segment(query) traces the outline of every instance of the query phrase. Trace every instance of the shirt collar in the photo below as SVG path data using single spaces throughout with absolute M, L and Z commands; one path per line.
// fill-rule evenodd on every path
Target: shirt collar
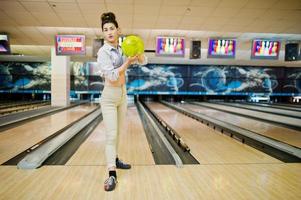
M 104 42 L 104 47 L 107 49 L 111 51 L 112 50 L 117 50 L 117 52 L 120 48 L 119 44 L 117 47 L 118 48 L 116 48 L 112 46 L 106 42 Z

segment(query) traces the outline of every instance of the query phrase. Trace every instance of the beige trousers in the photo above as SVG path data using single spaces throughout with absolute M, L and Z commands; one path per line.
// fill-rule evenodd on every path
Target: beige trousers
M 126 89 L 125 85 L 121 87 L 108 86 L 106 85 L 102 93 L 100 102 L 102 111 L 103 119 L 105 125 L 106 135 L 106 143 L 105 150 L 107 165 L 108 168 L 116 167 L 115 160 L 117 156 L 118 146 L 118 136 L 122 130 L 125 130 L 125 120 L 127 108 L 127 100 Z

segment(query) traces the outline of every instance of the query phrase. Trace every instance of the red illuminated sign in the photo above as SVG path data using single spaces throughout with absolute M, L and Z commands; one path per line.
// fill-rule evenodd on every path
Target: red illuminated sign
M 86 51 L 85 44 L 85 36 L 83 35 L 56 35 L 55 39 L 56 47 L 56 54 L 59 55 L 85 55 Z

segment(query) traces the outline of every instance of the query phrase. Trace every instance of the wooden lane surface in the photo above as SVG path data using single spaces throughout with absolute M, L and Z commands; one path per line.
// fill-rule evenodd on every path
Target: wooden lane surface
M 296 108 L 294 111 L 283 108 L 268 107 L 264 107 L 256 105 L 245 104 L 230 102 L 224 102 L 220 105 L 224 105 L 232 107 L 238 106 L 236 107 L 240 108 L 250 110 L 254 109 L 254 111 L 260 111 L 267 112 L 265 113 L 271 112 L 271 114 L 282 114 L 289 115 L 289 117 L 300 117 L 301 113 Z
M 11 101 L 7 102 L 0 102 L 0 110 L 4 108 L 5 109 L 9 107 L 15 107 L 27 105 L 31 105 L 33 104 L 47 102 L 45 101 L 24 101 L 16 102 Z
M 211 103 L 201 102 L 200 105 L 209 106 L 216 108 L 221 109 L 225 111 L 229 111 L 234 112 L 239 114 L 241 113 L 246 114 L 251 116 L 260 117 L 264 119 L 269 119 L 276 120 L 280 122 L 286 122 L 288 126 L 289 125 L 300 125 L 301 123 L 301 119 L 297 119 L 297 118 L 283 116 L 267 113 L 260 112 L 246 109 L 239 108 L 223 105 Z
M 73 108 L 56 113 L 52 115 L 43 117 L 29 122 L 14 128 L 9 129 L 0 133 L 0 162 L 1 164 L 27 149 L 56 132 L 63 128 L 69 124 L 83 116 L 94 109 L 95 109 L 95 106 L 86 105 L 82 105 Z
M 157 165 L 135 166 L 130 170 L 118 170 L 118 184 L 115 191 L 106 193 L 103 189 L 103 181 L 106 179 L 107 175 L 105 166 L 47 166 L 34 170 L 19 170 L 14 166 L 0 166 L 0 191 L 1 199 L 8 199 L 12 200 L 17 199 L 29 200 L 36 199 L 50 200 L 57 199 L 76 199 L 80 200 L 85 199 L 97 200 L 102 199 L 118 199 L 132 200 L 151 199 L 166 200 L 199 199 L 233 199 L 237 200 L 252 199 L 260 200 L 273 199 L 285 199 L 296 200 L 301 199 L 301 164 L 296 164 L 211 164 L 207 165 L 186 165 L 182 168 L 178 168 L 170 165 Z
M 40 104 L 34 104 L 22 106 L 16 107 L 14 107 L 3 109 L 0 110 L 0 115 L 2 116 L 7 115 L 13 113 L 24 111 L 36 109 L 41 108 L 48 106 L 49 108 L 49 104 L 42 103 Z
M 129 107 L 127 112 L 126 123 L 127 127 L 127 131 L 122 132 L 119 136 L 119 146 L 118 155 L 121 159 L 134 165 L 155 165 L 147 140 L 144 131 L 143 126 L 138 113 L 136 107 Z M 67 163 L 67 165 L 105 165 L 105 129 L 104 124 L 102 121 L 97 127 L 80 147 Z
M 285 143 L 301 148 L 301 132 L 299 131 L 279 126 L 262 121 L 249 118 L 233 114 L 212 109 L 195 105 L 189 104 L 179 104 L 181 107 L 197 112 L 201 113 L 219 120 L 224 121 L 249 130 L 257 133 L 261 135 L 266 136 Z
M 191 154 L 202 164 L 209 163 L 280 163 L 282 162 L 270 156 L 244 144 L 233 139 L 228 136 L 224 135 L 201 123 L 176 111 L 169 108 L 159 103 L 148 103 L 148 106 L 163 119 L 167 123 L 172 126 L 175 131 L 183 138 L 184 142 L 188 145 L 191 150 Z

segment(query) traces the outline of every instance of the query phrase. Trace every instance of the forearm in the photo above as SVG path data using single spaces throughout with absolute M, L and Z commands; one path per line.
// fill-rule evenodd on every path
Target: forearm
M 128 60 L 124 62 L 118 69 L 118 71 L 119 75 L 120 75 L 124 74 L 128 67 L 129 67 L 130 63 Z

